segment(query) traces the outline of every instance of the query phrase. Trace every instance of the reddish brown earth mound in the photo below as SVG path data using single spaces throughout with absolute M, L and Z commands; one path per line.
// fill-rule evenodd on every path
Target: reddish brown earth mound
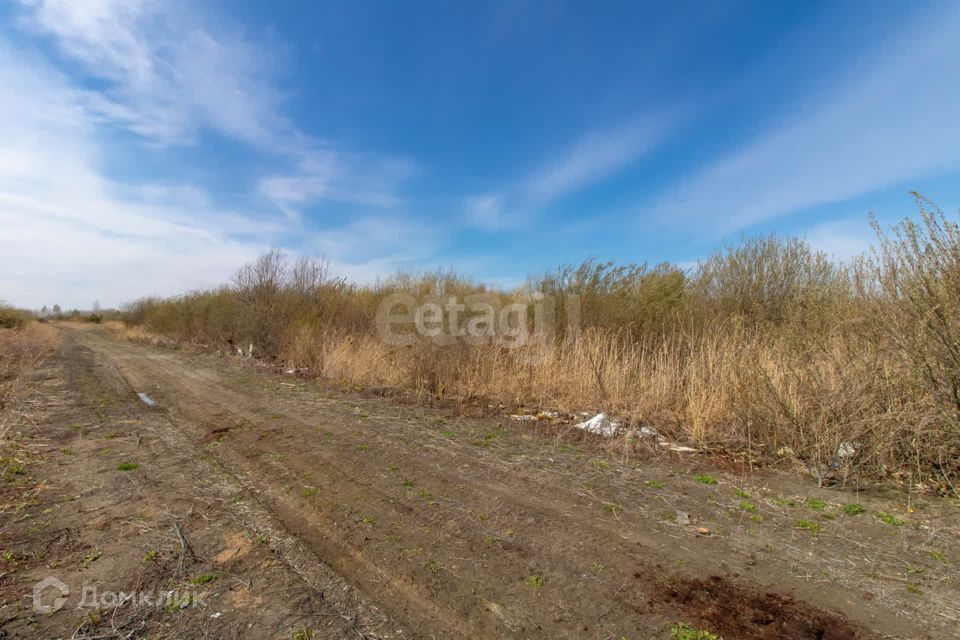
M 704 626 L 725 638 L 735 638 L 739 640 L 853 640 L 863 637 L 853 627 L 836 616 L 810 606 L 786 594 L 753 592 L 719 576 L 712 576 L 706 579 L 685 579 L 662 585 L 658 595 L 665 601 L 686 610 L 690 618 L 699 618 Z

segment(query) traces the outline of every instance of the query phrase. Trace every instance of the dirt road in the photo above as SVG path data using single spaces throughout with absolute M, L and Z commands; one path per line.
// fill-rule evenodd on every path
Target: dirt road
M 747 475 L 721 472 L 702 456 L 631 456 L 559 426 L 531 426 L 497 417 L 469 417 L 367 393 L 337 390 L 298 378 L 262 372 L 236 358 L 153 348 L 116 340 L 101 331 L 62 325 L 63 348 L 36 376 L 37 423 L 22 434 L 23 469 L 3 484 L 0 637 L 419 638 L 573 638 L 638 640 L 671 637 L 671 627 L 683 623 L 727 638 L 960 638 L 957 508 L 941 500 L 888 498 L 819 489 L 803 478 L 769 472 Z M 50 575 L 70 587 L 65 606 L 45 615 L 32 610 L 32 584 Z M 156 607 L 111 594 L 164 594 L 193 597 Z M 77 605 L 96 588 L 98 608 Z

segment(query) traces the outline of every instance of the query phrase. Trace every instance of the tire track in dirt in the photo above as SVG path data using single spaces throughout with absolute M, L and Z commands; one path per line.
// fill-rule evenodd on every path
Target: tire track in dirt
M 387 582 L 391 588 L 381 595 L 395 601 L 400 594 L 410 600 L 403 615 L 429 614 L 413 621 L 415 627 L 426 624 L 436 627 L 451 618 L 447 609 L 438 609 L 433 601 L 437 599 L 460 603 L 457 610 L 477 620 L 471 627 L 462 629 L 461 614 L 452 618 L 458 626 L 437 628 L 435 632 L 446 637 L 453 633 L 466 637 L 500 637 L 504 622 L 522 632 L 535 625 L 520 608 L 500 604 L 496 588 L 479 597 L 455 584 L 445 586 L 442 591 L 430 587 L 438 570 L 417 571 L 414 576 L 386 574 L 359 549 L 367 539 L 344 545 L 357 537 L 355 527 L 331 527 L 321 518 L 304 517 L 304 505 L 293 498 L 302 482 L 291 469 L 294 460 L 279 462 L 267 456 L 246 472 L 246 482 L 275 513 L 338 571 L 371 588 Z M 163 399 L 178 425 L 192 425 L 195 437 L 201 437 L 230 414 L 236 424 L 253 424 L 267 420 L 259 403 L 247 409 L 250 401 L 229 390 L 219 389 L 213 394 L 208 371 L 177 371 L 184 380 L 174 384 L 165 366 L 172 359 L 165 355 L 145 360 L 142 367 L 128 373 L 135 379 L 134 387 L 149 388 L 147 379 L 164 381 L 155 396 Z M 569 511 L 566 532 L 574 535 L 568 542 L 535 549 L 532 543 L 509 540 L 498 545 L 505 556 L 486 569 L 495 574 L 511 574 L 513 566 L 527 564 L 534 555 L 538 566 L 549 566 L 556 575 L 575 575 L 586 567 L 609 563 L 609 552 L 614 551 L 635 563 L 651 553 L 647 550 L 628 549 L 617 542 L 623 535 L 615 531 L 569 530 Z M 314 452 L 324 463 L 320 485 L 346 487 L 365 496 L 368 506 L 374 498 L 382 504 L 375 517 L 380 520 L 413 516 L 424 538 L 453 520 L 449 512 L 441 513 L 416 501 L 399 510 L 389 490 L 377 488 L 358 467 L 344 465 L 356 440 L 332 455 L 329 451 Z M 510 509 L 525 514 L 525 519 L 545 523 L 547 529 L 559 530 L 561 513 L 553 505 L 561 498 L 556 491 L 538 500 L 529 498 L 526 491 L 518 491 L 475 477 L 471 482 L 481 485 L 476 495 L 491 503 L 491 508 L 510 500 Z M 242 468 L 251 464 L 228 445 L 216 448 L 216 456 L 230 468 Z M 481 536 L 459 536 L 469 541 L 462 553 L 471 553 L 484 546 Z M 254 450 L 283 445 L 282 441 L 263 442 L 258 437 L 250 445 Z M 414 475 L 425 474 L 441 475 L 437 469 L 422 465 Z M 580 614 L 588 613 L 593 602 L 584 594 Z M 308 427 L 303 421 L 287 414 L 285 423 Z M 449 566 L 443 555 L 427 562 L 438 562 L 442 568 Z M 494 612 L 492 616 L 476 618 L 477 609 Z M 595 610 L 595 616 L 610 615 L 609 608 Z M 577 562 L 571 562 L 571 550 L 577 550 Z M 608 555 L 595 555 L 595 550 L 606 550 Z M 569 505 L 573 511 L 580 505 Z
M 121 394 L 127 391 L 131 413 L 144 418 L 137 439 L 138 455 L 151 462 L 141 467 L 142 474 L 127 477 L 132 489 L 124 494 L 124 500 L 130 501 L 130 494 L 139 495 L 146 505 L 160 488 L 176 495 L 193 490 L 193 500 L 212 501 L 224 500 L 241 492 L 244 486 L 243 480 L 199 451 L 188 434 L 176 428 L 163 413 L 146 407 L 137 398 L 135 385 L 109 360 L 99 361 L 102 353 L 93 350 L 88 358 L 95 359 L 97 375 L 104 384 Z M 315 608 L 335 622 L 324 629 L 325 635 L 338 638 L 370 637 L 374 638 L 385 637 L 373 631 L 385 627 L 391 631 L 388 637 L 403 633 L 403 626 L 387 618 L 358 590 L 352 588 L 335 572 L 303 549 L 299 539 L 289 535 L 284 523 L 263 505 L 253 499 L 233 506 L 249 529 L 268 537 L 279 561 L 302 580 L 320 602 Z M 248 630 L 241 635 L 260 636 L 264 630 Z M 229 530 L 234 517 L 228 517 L 221 524 Z M 251 596 L 254 603 L 263 596 Z
M 121 637 L 290 638 L 300 629 L 311 628 L 326 639 L 414 637 L 412 630 L 394 622 L 301 545 L 270 512 L 253 501 L 233 502 L 242 488 L 161 412 L 150 410 L 138 400 L 119 371 L 98 353 L 68 338 L 58 357 L 47 364 L 44 385 L 36 391 L 46 406 L 33 430 L 23 433 L 22 446 L 37 452 L 20 478 L 43 489 L 27 506 L 32 512 L 0 529 L 0 546 L 17 560 L 0 574 L 0 638 L 117 638 Z M 201 589 L 207 593 L 207 605 L 182 611 L 130 605 L 97 609 L 81 604 L 89 586 L 107 592 L 160 594 L 170 589 Z M 50 575 L 72 588 L 67 606 L 49 615 L 38 616 L 31 610 L 30 585 Z M 176 522 L 194 552 L 176 559 L 179 549 L 170 524 Z M 270 546 L 253 544 L 245 531 L 269 535 Z M 120 461 L 140 463 L 128 473 L 115 468 Z M 205 575 L 202 588 L 192 580 Z
M 294 406 L 253 389 L 238 389 L 226 375 L 169 352 L 160 353 L 86 331 L 72 336 L 100 354 L 136 389 L 149 392 L 190 445 L 203 448 L 309 549 L 421 637 L 495 638 L 519 632 L 523 637 L 562 638 L 661 637 L 672 619 L 707 619 L 716 602 L 674 596 L 677 585 L 694 584 L 710 573 L 708 566 L 644 530 L 641 523 L 598 515 L 595 503 L 546 476 L 509 468 L 485 449 L 453 446 L 447 451 L 423 446 L 423 425 L 391 419 L 387 430 L 357 418 L 349 402 L 338 400 Z M 854 629 L 837 617 L 791 599 L 796 605 L 790 618 L 815 620 L 782 638 L 830 637 L 831 629 Z M 716 619 L 730 638 L 766 638 L 772 627 L 765 614 L 737 623 Z M 732 577 L 717 577 L 738 598 L 752 593 Z M 413 487 L 403 488 L 403 478 L 417 478 Z M 865 632 L 836 638 L 871 636 Z

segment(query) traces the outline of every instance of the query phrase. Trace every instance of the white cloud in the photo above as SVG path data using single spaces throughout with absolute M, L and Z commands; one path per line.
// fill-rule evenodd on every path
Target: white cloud
M 502 197 L 496 194 L 491 193 L 471 197 L 467 199 L 465 203 L 467 214 L 466 221 L 468 225 L 490 231 L 497 230 L 503 227 L 507 221 L 504 219 L 502 208 Z
M 86 93 L 88 106 L 106 119 L 121 122 L 137 133 L 164 145 L 191 143 L 201 129 L 208 128 L 248 143 L 269 146 L 275 144 L 276 132 L 288 125 L 278 114 L 280 95 L 271 83 L 272 73 L 270 51 L 254 44 L 238 31 L 231 33 L 222 28 L 213 35 L 187 7 L 136 0 L 26 0 L 22 3 L 27 10 L 21 24 L 37 33 L 52 36 L 63 54 L 84 66 L 87 72 L 107 83 L 103 91 Z
M 395 193 L 398 186 L 416 173 L 417 167 L 412 161 L 377 154 L 339 153 L 318 150 L 296 154 L 296 161 L 290 171 L 266 176 L 258 182 L 257 187 L 260 193 L 272 201 L 292 219 L 299 219 L 299 207 L 306 203 L 322 200 L 353 203 L 383 207 L 393 206 L 401 202 Z
M 462 221 L 466 226 L 489 231 L 497 231 L 534 224 L 539 209 L 559 199 L 602 182 L 618 173 L 650 152 L 662 142 L 682 116 L 676 109 L 673 115 L 638 118 L 617 127 L 588 131 L 556 155 L 545 162 L 520 181 L 509 185 L 500 192 L 489 192 L 470 196 L 464 200 Z
M 827 222 L 816 226 L 803 235 L 813 248 L 822 251 L 832 258 L 840 261 L 847 262 L 856 257 L 863 254 L 875 244 L 875 235 L 867 220 L 862 216 L 855 219 L 844 219 Z
M 528 178 L 522 189 L 525 196 L 534 203 L 543 204 L 595 184 L 617 173 L 650 151 L 663 140 L 670 128 L 670 122 L 664 117 L 649 117 L 636 120 L 620 127 L 589 132 L 556 158 L 538 169 Z
M 304 241 L 304 228 L 298 221 L 222 207 L 202 184 L 162 181 L 129 183 L 105 175 L 102 163 L 119 126 L 128 128 L 157 145 L 193 144 L 198 133 L 209 128 L 243 142 L 280 164 L 292 166 L 288 181 L 263 179 L 259 193 L 287 207 L 329 197 L 382 205 L 396 201 L 390 190 L 414 171 L 411 162 L 380 155 L 326 151 L 324 145 L 284 122 L 269 73 L 259 76 L 259 53 L 243 37 L 214 35 L 180 13 L 161 13 L 159 4 L 107 2 L 78 3 L 49 1 L 24 3 L 28 28 L 54 36 L 64 54 L 101 80 L 104 88 L 96 93 L 47 60 L 30 54 L 0 36 L 0 104 L 0 254 L 5 258 L 0 278 L 0 298 L 25 307 L 59 304 L 64 307 L 88 307 L 95 299 L 110 307 L 146 294 L 169 295 L 222 283 L 241 265 L 269 246 L 283 246 L 285 240 Z M 368 277 L 386 274 L 410 254 L 417 240 L 391 230 L 392 222 L 369 220 L 318 235 L 318 250 L 332 252 L 335 273 Z M 383 238 L 367 246 L 360 239 L 375 232 Z M 367 247 L 380 247 L 380 256 L 363 253 Z M 410 229 L 423 239 L 423 230 Z
M 261 177 L 258 189 L 292 219 L 297 217 L 297 208 L 322 200 L 346 201 L 384 207 L 396 203 L 395 188 L 413 173 L 413 162 L 380 154 L 345 151 L 307 135 L 282 114 L 283 94 L 274 84 L 279 58 L 274 49 L 250 38 L 247 34 L 220 18 L 216 30 L 209 26 L 195 4 L 133 0 L 20 0 L 26 11 L 21 23 L 32 32 L 53 37 L 60 51 L 106 85 L 101 91 L 78 92 L 88 111 L 105 123 L 120 124 L 155 144 L 170 146 L 195 144 L 201 132 L 211 130 L 273 156 L 274 162 L 289 169 Z
M 949 13 L 929 16 L 927 22 L 903 34 L 900 39 L 879 44 L 868 69 L 847 75 L 842 85 L 809 101 L 804 109 L 752 142 L 682 181 L 652 209 L 663 220 L 685 225 L 695 222 L 707 229 L 725 231 L 740 229 L 812 206 L 842 201 L 892 186 L 956 169 L 960 164 L 960 120 L 957 116 L 957 105 L 960 100 L 960 41 L 960 12 L 953 4 Z
M 87 307 L 96 299 L 110 306 L 147 293 L 175 294 L 186 288 L 215 284 L 256 253 L 259 247 L 232 239 L 229 230 L 240 234 L 245 226 L 270 227 L 237 213 L 216 209 L 202 190 L 192 185 L 119 185 L 99 173 L 97 128 L 88 121 L 82 102 L 70 82 L 50 67 L 21 55 L 0 39 L 0 103 L 4 104 L 4 116 L 0 121 L 0 255 L 4 255 L 4 268 L 0 280 L 0 296 L 16 304 L 38 308 L 42 304 Z
M 407 217 L 395 216 L 369 216 L 352 221 L 339 227 L 311 234 L 311 249 L 328 257 L 333 261 L 346 265 L 363 263 L 388 256 L 387 260 L 393 264 L 418 261 L 435 254 L 440 246 L 447 240 L 449 231 L 440 225 L 416 221 Z
M 226 280 L 240 265 L 254 257 L 258 251 L 257 246 L 231 241 L 225 237 L 186 238 L 178 234 L 159 237 L 155 234 L 114 236 L 78 225 L 67 224 L 55 218 L 30 214 L 0 203 L 0 248 L 5 258 L 4 274 L 0 286 L 3 297 L 18 305 L 34 308 L 59 304 L 65 308 L 88 308 L 95 299 L 107 306 L 114 306 L 148 294 L 173 295 L 191 289 L 216 285 Z M 113 206 L 122 207 L 123 202 L 116 202 Z
M 0 57 L 10 63 L 0 66 L 0 103 L 5 105 L 5 117 L 0 120 L 0 255 L 4 255 L 4 268 L 0 278 L 0 298 L 25 307 L 59 304 L 65 308 L 88 308 L 95 299 L 109 307 L 148 294 L 170 295 L 225 282 L 239 266 L 300 229 L 291 223 L 218 208 L 206 191 L 196 185 L 163 183 L 123 184 L 108 179 L 98 171 L 98 156 L 101 146 L 97 127 L 88 121 L 69 81 L 49 67 L 18 55 L 0 39 Z M 338 228 L 310 234 L 305 250 L 328 255 L 334 274 L 367 281 L 394 271 L 401 263 L 428 257 L 444 239 L 440 231 L 428 225 L 374 216 L 357 220 Z M 256 240 L 239 240 L 246 235 L 255 235 Z
M 260 179 L 257 186 L 259 192 L 275 203 L 289 218 L 294 219 L 300 217 L 297 208 L 305 203 L 326 198 L 333 190 L 332 183 L 336 174 L 336 159 L 331 153 L 317 152 L 300 160 L 297 173 L 270 175 Z

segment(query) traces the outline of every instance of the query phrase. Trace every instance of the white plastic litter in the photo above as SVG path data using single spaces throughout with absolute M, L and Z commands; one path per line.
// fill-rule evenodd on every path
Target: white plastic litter
M 842 459 L 853 456 L 859 450 L 859 443 L 853 442 L 841 442 L 837 449 L 836 456 L 842 460 Z
M 830 469 L 836 471 L 848 463 L 848 459 L 856 455 L 860 447 L 859 442 L 851 442 L 845 441 L 840 443 L 835 454 L 830 461 Z
M 576 425 L 577 428 L 605 437 L 612 437 L 616 435 L 620 427 L 619 423 L 610 421 L 606 414 L 600 413 L 589 419 Z
M 663 449 L 667 449 L 671 451 L 675 451 L 677 453 L 696 453 L 697 450 L 682 444 L 678 444 L 675 442 L 671 442 L 665 438 L 657 438 L 657 445 Z
M 698 450 L 694 448 L 674 443 L 662 439 L 658 441 L 658 445 L 671 451 L 682 453 L 696 453 Z
M 641 438 L 652 438 L 656 440 L 657 446 L 672 451 L 682 453 L 696 453 L 697 449 L 675 443 L 670 441 L 660 434 L 655 428 L 647 426 L 643 426 L 635 431 Z
M 550 411 L 542 411 L 536 414 L 514 414 L 509 416 L 511 420 L 522 422 L 529 422 L 545 420 L 557 420 L 561 417 L 558 412 Z
M 151 407 L 157 404 L 145 393 L 141 392 L 137 392 L 138 397 L 146 404 Z

